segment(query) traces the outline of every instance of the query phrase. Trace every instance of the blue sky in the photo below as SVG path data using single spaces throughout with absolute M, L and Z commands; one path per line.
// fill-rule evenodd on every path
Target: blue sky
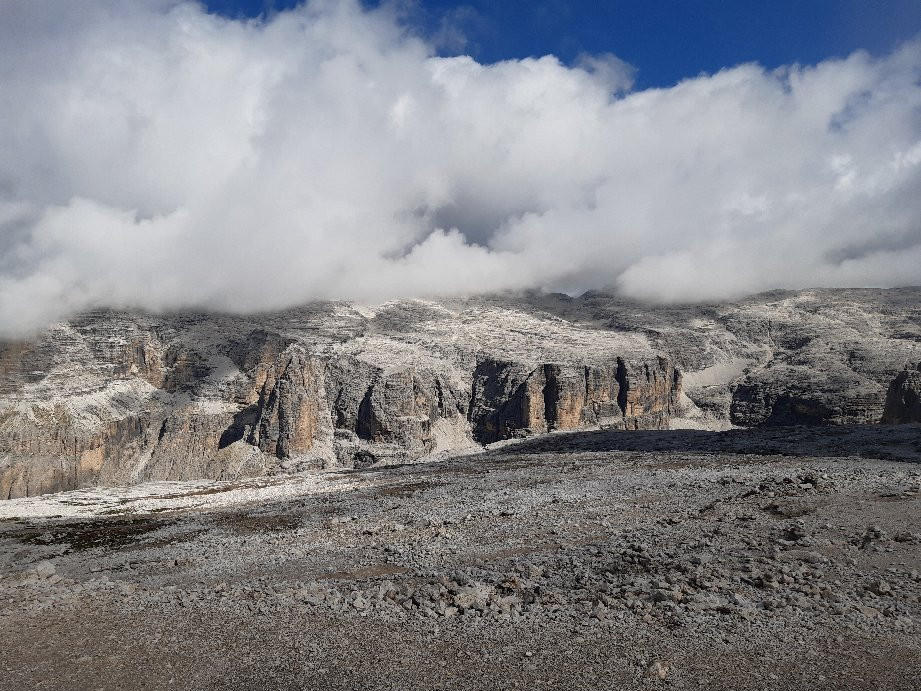
M 572 64 L 581 53 L 611 52 L 638 68 L 636 87 L 641 88 L 670 85 L 684 78 L 753 60 L 769 67 L 797 62 L 811 64 L 862 49 L 882 55 L 901 42 L 921 33 L 921 0 L 659 0 L 613 0 L 606 2 L 587 0 L 468 0 L 460 3 L 447 0 L 423 0 L 405 3 L 411 21 L 424 33 L 439 40 L 444 54 L 467 53 L 483 63 L 551 53 Z M 252 16 L 298 4 L 293 0 L 206 0 L 208 10 L 233 17 Z

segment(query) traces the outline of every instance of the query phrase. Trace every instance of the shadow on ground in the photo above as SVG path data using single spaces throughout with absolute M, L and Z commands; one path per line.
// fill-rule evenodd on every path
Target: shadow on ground
M 812 427 L 805 426 L 740 429 L 718 432 L 694 430 L 637 431 L 607 430 L 557 433 L 528 439 L 491 450 L 491 454 L 524 453 L 528 454 L 615 451 L 713 453 L 752 455 L 768 455 L 834 457 L 850 456 L 921 463 L 921 424 L 904 425 L 867 425 Z

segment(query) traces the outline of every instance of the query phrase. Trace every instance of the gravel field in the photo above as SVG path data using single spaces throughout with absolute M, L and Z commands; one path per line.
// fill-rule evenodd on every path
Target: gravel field
M 232 482 L 162 483 L 123 490 L 88 490 L 0 503 L 0 634 L 3 689 L 738 689 L 921 689 L 921 501 L 921 430 L 914 426 L 701 433 L 697 431 L 560 433 L 440 462 Z

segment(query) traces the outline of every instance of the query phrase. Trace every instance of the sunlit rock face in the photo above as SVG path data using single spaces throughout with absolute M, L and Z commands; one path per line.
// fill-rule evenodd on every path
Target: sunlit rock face
M 226 479 L 314 469 L 403 463 L 441 453 L 473 450 L 483 444 L 558 431 L 595 428 L 650 429 L 898 422 L 920 421 L 918 371 L 909 364 L 921 361 L 921 289 L 774 292 L 733 303 L 652 307 L 594 292 L 578 298 L 537 293 L 440 301 L 401 301 L 370 308 L 347 303 L 324 303 L 263 315 L 90 313 L 53 326 L 30 341 L 0 344 L 0 497 L 11 498 L 93 485 L 201 478 Z
M 12 498 L 93 485 L 196 478 L 224 479 L 286 471 L 407 462 L 439 452 L 457 451 L 508 438 L 587 427 L 664 428 L 678 405 L 680 377 L 670 362 L 641 335 L 615 333 L 562 320 L 532 308 L 472 300 L 446 304 L 417 301 L 390 303 L 372 310 L 342 303 L 327 303 L 276 314 L 244 317 L 202 314 L 157 316 L 109 312 L 90 313 L 50 328 L 31 342 L 4 344 L 0 354 L 0 496 Z

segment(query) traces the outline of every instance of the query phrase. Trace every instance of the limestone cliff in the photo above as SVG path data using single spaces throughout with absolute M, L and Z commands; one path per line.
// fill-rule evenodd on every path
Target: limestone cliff
M 482 443 L 558 430 L 571 430 L 589 427 L 632 429 L 667 429 L 670 418 L 677 412 L 680 392 L 680 374 L 667 359 L 660 357 L 647 361 L 626 362 L 619 357 L 613 363 L 578 366 L 547 363 L 530 370 L 519 363 L 501 362 L 488 358 L 480 360 L 474 373 L 470 416 L 474 437 Z
M 871 289 L 775 291 L 733 302 L 660 306 L 641 305 L 595 291 L 579 297 L 531 294 L 522 299 L 528 304 L 576 323 L 590 323 L 622 333 L 642 333 L 660 351 L 667 354 L 683 374 L 680 418 L 672 417 L 671 425 L 717 429 L 738 426 L 877 424 L 883 419 L 890 383 L 905 367 L 904 363 L 921 361 L 921 288 L 900 288 L 887 290 Z
M 917 368 L 903 371 L 899 373 L 889 386 L 882 422 L 889 424 L 921 423 L 921 370 L 921 365 Z
M 885 290 L 824 290 L 773 292 L 732 303 L 649 307 L 597 292 L 575 297 L 533 293 L 431 302 L 401 301 L 370 308 L 344 303 L 322 303 L 273 314 L 234 316 L 190 313 L 160 316 L 112 312 L 91 313 L 54 326 L 29 342 L 0 344 L 0 497 L 13 497 L 98 484 L 124 484 L 149 480 L 235 477 L 320 468 L 399 463 L 507 439 L 562 430 L 601 427 L 636 429 L 901 422 L 920 421 L 918 372 L 905 364 L 921 362 L 921 288 Z
M 155 316 L 107 312 L 89 314 L 52 328 L 31 342 L 0 346 L 0 497 L 16 497 L 93 485 L 194 478 L 230 478 L 291 470 L 411 461 L 436 452 L 460 450 L 491 441 L 561 429 L 604 426 L 637 429 L 666 427 L 678 404 L 681 378 L 671 362 L 641 337 L 615 334 L 540 315 L 480 304 L 441 305 L 414 301 L 387 304 L 373 311 L 342 304 L 315 305 L 285 313 L 238 318 L 216 315 Z

